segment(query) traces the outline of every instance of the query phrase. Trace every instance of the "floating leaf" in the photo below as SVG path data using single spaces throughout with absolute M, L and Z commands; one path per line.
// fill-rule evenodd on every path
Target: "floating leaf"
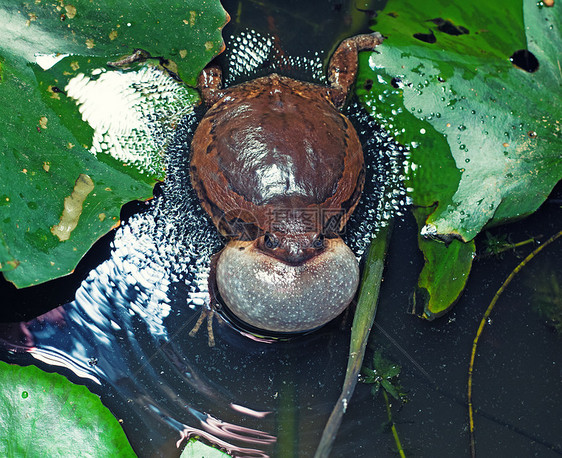
M 106 456 L 135 457 L 120 424 L 99 399 L 84 386 L 72 384 L 62 375 L 47 373 L 34 366 L 22 367 L 0 362 L 0 455 L 5 457 L 28 456 Z
M 181 454 L 179 458 L 222 458 L 229 457 L 229 455 L 213 447 L 208 446 L 192 438 L 187 444 Z
M 181 116 L 197 100 L 196 92 L 177 81 L 177 75 L 192 83 L 199 72 L 223 47 L 221 29 L 228 17 L 218 0 L 203 2 L 193 0 L 161 3 L 154 0 L 128 2 L 120 5 L 107 0 L 92 2 L 79 0 L 70 5 L 45 2 L 16 2 L 0 0 L 0 98 L 3 107 L 0 117 L 3 127 L 0 148 L 0 266 L 6 278 L 21 287 L 37 284 L 69 273 L 94 242 L 118 223 L 121 205 L 131 200 L 151 198 L 154 183 L 164 176 L 162 156 L 167 135 Z M 107 61 L 116 61 L 142 47 L 147 64 L 131 62 L 121 68 L 110 67 Z M 82 176 L 92 183 L 78 206 L 72 203 Z M 72 212 L 65 207 L 65 202 L 72 206 Z
M 441 0 L 431 0 L 427 2 L 389 2 L 373 27 L 388 38 L 369 59 L 370 69 L 363 66 L 362 82 L 373 80 L 371 92 L 362 91 L 362 98 L 385 127 L 394 133 L 399 140 L 411 146 L 411 164 L 409 183 L 415 205 L 426 206 L 439 203 L 426 222 L 425 233 L 442 238 L 458 237 L 465 241 L 472 240 L 485 225 L 501 223 L 530 214 L 543 202 L 562 175 L 560 118 L 562 113 L 560 98 L 561 77 L 558 61 L 562 40 L 560 36 L 560 3 L 551 8 L 541 7 L 532 2 L 521 2 L 521 9 L 506 0 L 493 3 L 479 0 L 460 6 Z M 509 60 L 515 51 L 528 49 L 538 60 L 540 66 L 532 73 L 516 66 Z M 429 31 L 436 40 L 430 43 L 418 34 Z
M 506 0 L 493 3 L 478 0 L 459 6 L 443 0 L 430 0 L 422 3 L 390 1 L 379 15 L 373 28 L 388 37 L 375 53 L 363 56 L 357 92 L 374 117 L 402 143 L 410 147 L 411 155 L 408 176 L 408 188 L 423 235 L 448 242 L 457 239 L 470 242 L 483 228 L 523 217 L 536 210 L 562 176 L 560 120 L 561 116 L 559 54 L 562 43 L 560 35 L 560 3 L 549 8 L 533 2 L 519 2 L 521 8 Z M 418 286 L 429 294 L 423 297 L 426 317 L 434 317 L 443 313 L 458 299 L 470 270 L 473 245 L 455 241 L 446 247 L 420 239 L 420 246 L 427 261 Z M 446 266 L 455 269 L 447 274 Z
M 418 245 L 424 256 L 425 264 L 419 276 L 417 289 L 415 293 L 416 308 L 423 307 L 423 317 L 431 320 L 437 318 L 447 312 L 459 299 L 466 285 L 471 269 L 475 253 L 475 245 L 474 240 L 467 243 L 454 239 L 447 244 L 418 236 Z M 416 212 L 416 216 L 420 229 L 427 216 L 432 209 L 419 208 Z

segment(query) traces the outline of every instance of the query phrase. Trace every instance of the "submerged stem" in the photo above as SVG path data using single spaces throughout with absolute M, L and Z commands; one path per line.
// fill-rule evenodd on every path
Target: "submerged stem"
M 397 450 L 401 458 L 405 458 L 405 454 L 398 435 L 397 429 L 393 420 L 392 415 L 391 408 L 388 396 L 385 390 L 383 388 L 382 393 L 385 400 L 388 419 L 391 426 L 392 433 L 394 437 L 395 443 L 397 447 Z
M 374 321 L 384 266 L 384 260 L 391 231 L 391 221 L 388 226 L 380 230 L 371 243 L 362 279 L 358 301 L 352 327 L 348 364 L 341 394 L 333 410 L 325 427 L 318 447 L 315 454 L 315 458 L 328 457 L 349 401 L 357 383 L 366 348 L 368 337 Z
M 468 372 L 467 397 L 469 420 L 470 444 L 471 456 L 475 457 L 474 413 L 472 403 L 472 391 L 473 371 L 478 342 L 488 318 L 500 296 L 510 283 L 518 272 L 543 249 L 562 235 L 562 231 L 559 231 L 534 250 L 511 272 L 494 296 L 483 316 L 473 342 Z

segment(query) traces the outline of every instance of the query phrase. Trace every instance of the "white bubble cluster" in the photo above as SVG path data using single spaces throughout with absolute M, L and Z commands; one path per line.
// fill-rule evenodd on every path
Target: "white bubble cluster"
M 162 70 L 153 66 L 145 66 L 137 71 L 108 71 L 104 69 L 94 70 L 90 76 L 82 73 L 71 79 L 65 88 L 66 94 L 77 102 L 83 120 L 89 124 L 94 130 L 90 151 L 94 154 L 106 153 L 123 163 L 136 167 L 140 172 L 161 176 L 163 168 L 163 159 L 167 140 L 172 136 L 174 126 L 187 111 L 192 109 L 193 97 L 185 87 L 181 85 Z
M 225 84 L 230 85 L 241 81 L 276 72 L 288 77 L 297 77 L 305 75 L 314 82 L 322 83 L 326 82 L 321 56 L 317 51 L 310 56 L 300 56 L 294 57 L 285 55 L 276 44 L 275 39 L 268 36 L 264 36 L 253 30 L 246 30 L 235 36 L 231 36 L 226 52 L 228 59 L 228 66 Z

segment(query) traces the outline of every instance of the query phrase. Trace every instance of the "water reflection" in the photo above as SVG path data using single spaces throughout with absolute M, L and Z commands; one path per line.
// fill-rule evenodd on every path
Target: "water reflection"
M 264 419 L 275 406 L 262 401 L 247 403 L 252 396 L 239 396 L 229 390 L 220 369 L 232 371 L 245 380 L 261 373 L 262 367 L 251 367 L 248 358 L 240 360 L 226 342 L 221 342 L 221 349 L 209 350 L 205 338 L 190 339 L 187 335 L 196 313 L 188 307 L 188 298 L 197 302 L 204 291 L 192 284 L 188 293 L 183 289 L 177 294 L 179 282 L 174 285 L 169 270 L 172 265 L 171 258 L 167 263 L 159 262 L 162 242 L 150 236 L 159 230 L 155 221 L 159 205 L 154 205 L 152 209 L 134 217 L 117 231 L 111 258 L 95 269 L 77 291 L 75 301 L 51 311 L 27 323 L 4 325 L 2 331 L 3 357 L 24 364 L 33 362 L 43 367 L 59 367 L 71 372 L 75 381 L 101 387 L 95 391 L 107 396 L 109 386 L 118 397 L 120 406 L 136 414 L 132 421 L 125 416 L 124 427 L 141 455 L 151 455 L 159 450 L 160 444 L 150 442 L 172 440 L 179 445 L 182 438 L 198 435 L 239 456 L 267 456 L 276 437 L 268 431 L 253 426 L 256 420 Z M 194 273 L 202 263 L 187 263 L 189 246 L 176 246 L 177 253 L 183 253 L 185 273 Z M 171 431 L 162 439 L 153 435 L 154 423 L 166 424 Z M 254 343 L 262 354 L 264 344 Z M 132 425 L 141 417 L 141 425 Z M 176 277 L 181 269 L 174 269 Z M 222 364 L 216 365 L 217 357 Z

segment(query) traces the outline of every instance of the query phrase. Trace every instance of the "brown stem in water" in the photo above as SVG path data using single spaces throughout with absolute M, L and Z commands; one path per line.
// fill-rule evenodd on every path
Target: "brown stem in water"
M 483 316 L 473 342 L 468 372 L 467 400 L 469 419 L 470 443 L 471 457 L 475 458 L 475 438 L 474 415 L 472 401 L 472 393 L 473 371 L 478 342 L 482 333 L 487 320 L 500 296 L 510 283 L 518 272 L 543 249 L 562 235 L 562 231 L 559 231 L 538 247 L 529 254 L 510 274 L 498 290 L 490 303 Z

